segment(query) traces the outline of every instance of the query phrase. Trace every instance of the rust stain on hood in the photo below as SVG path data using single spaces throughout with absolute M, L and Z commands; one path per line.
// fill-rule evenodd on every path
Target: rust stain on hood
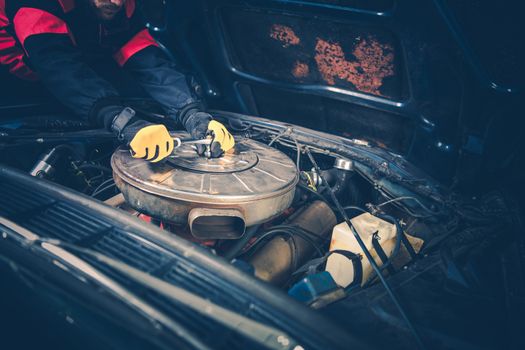
M 301 41 L 299 37 L 295 33 L 292 28 L 287 26 L 278 24 L 274 24 L 271 28 L 270 33 L 270 37 L 276 40 L 281 42 L 283 47 L 286 48 L 293 45 L 298 45 Z
M 357 44 L 352 53 L 356 60 L 352 61 L 348 60 L 340 44 L 336 42 L 331 42 L 318 37 L 315 49 L 315 61 L 323 79 L 330 85 L 336 85 L 336 79 L 344 80 L 351 83 L 360 91 L 367 93 L 378 95 L 382 95 L 379 90 L 383 84 L 384 78 L 394 75 L 394 56 L 392 46 L 383 44 L 371 37 L 362 40 Z
M 309 64 L 303 63 L 305 62 L 296 61 L 292 70 L 292 75 L 296 78 L 303 78 L 307 77 L 310 73 L 310 69 L 308 65 Z

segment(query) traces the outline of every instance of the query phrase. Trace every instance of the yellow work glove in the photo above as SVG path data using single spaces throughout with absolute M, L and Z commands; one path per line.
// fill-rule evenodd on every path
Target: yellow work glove
M 233 148 L 235 144 L 234 138 L 224 125 L 217 121 L 211 120 L 208 125 L 208 133 L 212 136 L 213 140 L 212 147 L 211 145 L 212 151 L 212 157 L 213 153 L 214 144 L 218 144 L 222 152 L 220 153 L 226 152 Z M 217 148 L 217 146 L 214 147 Z
M 138 121 L 124 128 L 123 134 L 127 140 L 132 139 L 129 143 L 133 158 L 138 158 L 145 159 L 154 163 L 162 160 L 172 154 L 174 147 L 174 141 L 167 129 L 164 125 L 148 123 L 144 121 Z
M 211 115 L 205 112 L 197 111 L 198 112 L 191 113 L 184 124 L 186 128 L 194 139 L 203 139 L 207 137 L 211 137 L 213 141 L 210 147 L 210 157 L 215 158 L 222 156 L 226 152 L 230 150 L 234 147 L 235 143 L 233 136 L 228 131 L 224 125 L 217 121 L 213 120 Z M 199 155 L 204 155 L 206 151 L 206 147 L 203 145 L 197 145 L 197 151 Z

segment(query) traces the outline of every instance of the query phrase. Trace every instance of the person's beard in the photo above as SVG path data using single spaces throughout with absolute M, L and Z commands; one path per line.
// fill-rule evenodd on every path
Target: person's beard
M 105 21 L 109 21 L 113 19 L 118 13 L 121 9 L 121 6 L 118 6 L 110 3 L 108 4 L 104 4 L 99 7 L 97 7 L 93 5 L 93 9 L 99 19 Z

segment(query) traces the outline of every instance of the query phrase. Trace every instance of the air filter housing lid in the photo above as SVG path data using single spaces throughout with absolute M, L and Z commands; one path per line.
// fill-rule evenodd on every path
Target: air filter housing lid
M 115 152 L 112 158 L 112 166 L 116 183 L 128 201 L 135 209 L 162 219 L 180 223 L 187 222 L 189 211 L 196 208 L 234 209 L 241 212 L 245 219 L 247 226 L 263 222 L 287 209 L 293 200 L 294 190 L 299 178 L 296 166 L 290 158 L 278 150 L 253 140 L 244 138 L 236 141 L 235 149 L 218 159 L 210 159 L 197 155 L 194 145 L 182 144 L 164 163 L 152 163 L 131 157 L 129 150 L 122 147 Z M 177 133 L 172 136 L 183 138 L 188 137 L 186 133 Z

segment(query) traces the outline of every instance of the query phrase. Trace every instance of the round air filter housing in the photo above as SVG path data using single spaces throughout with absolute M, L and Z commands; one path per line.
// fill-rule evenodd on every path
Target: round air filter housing
M 246 227 L 262 223 L 282 213 L 291 204 L 299 177 L 296 167 L 292 160 L 283 153 L 266 145 L 250 139 L 241 139 L 236 141 L 236 147 L 221 158 L 210 159 L 197 155 L 194 145 L 183 144 L 163 163 L 151 163 L 144 160 L 132 158 L 129 151 L 121 146 L 114 154 L 111 162 L 116 184 L 130 205 L 137 210 L 157 218 L 179 224 L 189 223 L 193 236 L 203 239 L 233 239 L 241 237 Z M 179 133 L 172 136 L 183 138 L 188 137 L 186 133 Z

